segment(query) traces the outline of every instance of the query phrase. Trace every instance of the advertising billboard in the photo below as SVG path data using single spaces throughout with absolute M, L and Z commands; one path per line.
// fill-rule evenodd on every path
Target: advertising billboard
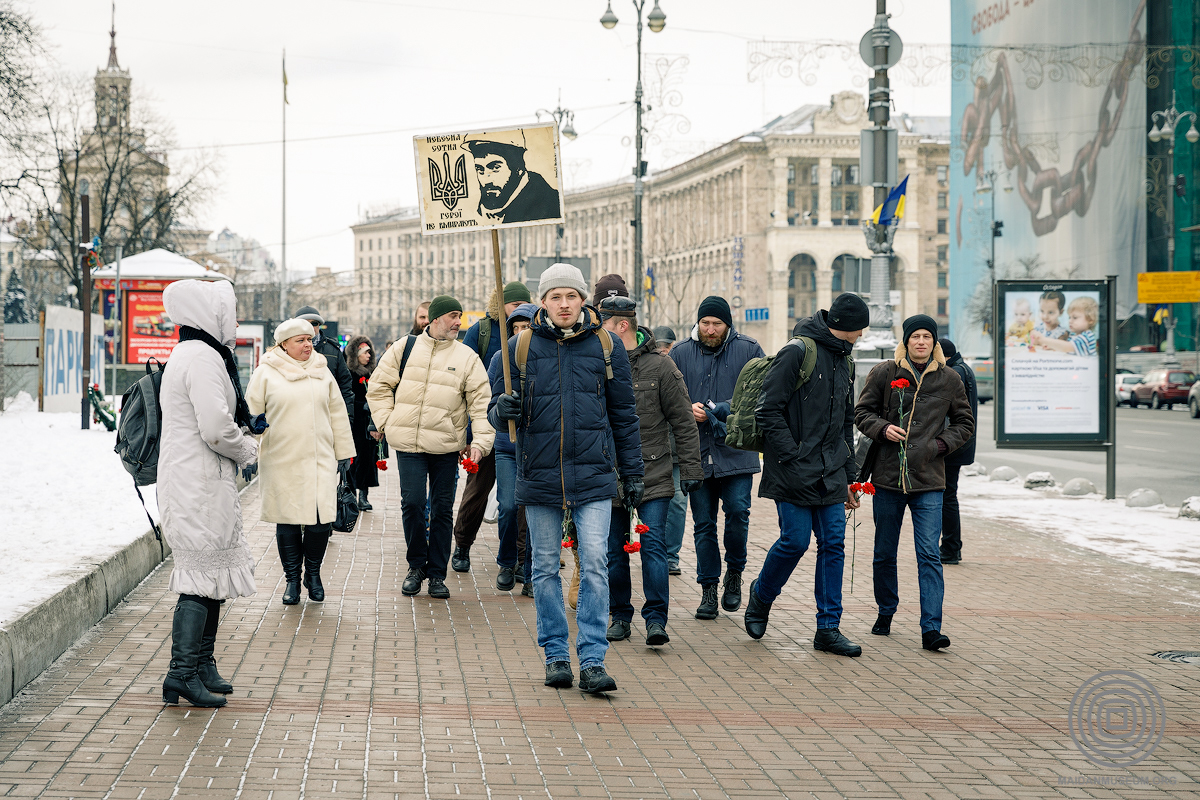
M 1079 3 L 1071 0 L 952 0 L 952 87 L 950 334 L 967 356 L 987 355 L 1003 322 L 992 317 L 992 281 L 1008 279 L 1049 282 L 1117 276 L 1116 316 L 1126 318 L 1137 304 L 1137 274 L 1145 271 L 1144 169 L 1146 148 L 1145 73 L 1146 0 L 1095 0 L 1083 14 Z M 1002 222 L 1002 236 L 994 237 L 993 221 Z M 994 242 L 995 269 L 988 267 Z
M 127 291 L 123 297 L 125 304 L 125 364 L 142 364 L 152 357 L 165 363 L 178 342 L 176 327 L 164 311 L 161 291 L 139 291 Z
M 42 410 L 46 412 L 79 412 L 83 395 L 82 373 L 83 313 L 78 309 L 55 306 L 47 306 L 45 313 L 42 390 L 43 398 Z M 104 391 L 104 323 L 101 315 L 93 313 L 91 321 L 90 377 L 93 384 L 98 384 Z

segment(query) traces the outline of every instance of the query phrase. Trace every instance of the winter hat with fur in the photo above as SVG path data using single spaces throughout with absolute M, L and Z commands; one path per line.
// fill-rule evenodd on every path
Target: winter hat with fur
M 587 285 L 582 273 L 578 268 L 573 265 L 562 263 L 556 263 L 549 266 L 542 274 L 539 281 L 539 299 L 543 299 L 552 290 L 558 288 L 567 288 L 576 290 L 581 297 L 586 297 Z

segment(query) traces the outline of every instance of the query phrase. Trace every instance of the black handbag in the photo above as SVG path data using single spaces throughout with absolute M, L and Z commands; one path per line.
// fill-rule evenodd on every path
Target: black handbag
M 339 484 L 337 490 L 337 514 L 332 528 L 338 532 L 349 533 L 353 531 L 357 523 L 360 512 L 349 472 L 349 466 L 345 467 L 339 467 Z

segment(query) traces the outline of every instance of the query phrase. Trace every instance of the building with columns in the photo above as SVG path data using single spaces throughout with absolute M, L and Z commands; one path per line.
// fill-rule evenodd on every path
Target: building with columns
M 859 223 L 871 214 L 873 189 L 859 185 L 859 131 L 869 126 L 864 95 L 842 91 L 825 105 L 809 105 L 647 179 L 645 201 L 645 265 L 654 293 L 640 319 L 643 324 L 670 325 L 683 334 L 691 330 L 700 299 L 713 293 L 729 298 L 737 325 L 772 353 L 786 342 L 797 320 L 827 306 L 839 292 L 855 289 L 860 259 L 865 277 L 870 255 Z M 468 233 L 421 238 L 415 207 L 373 217 L 354 226 L 359 330 L 406 330 L 416 305 L 443 291 L 461 291 L 464 308 L 483 309 L 492 283 L 490 233 Z M 899 117 L 899 176 L 909 175 L 905 217 L 895 237 L 892 284 L 897 332 L 903 317 L 922 312 L 947 325 L 949 119 Z M 632 182 L 631 178 L 570 192 L 565 196 L 562 256 L 591 257 L 593 278 L 615 272 L 632 281 Z M 520 279 L 520 258 L 556 254 L 555 225 L 503 231 L 505 280 Z

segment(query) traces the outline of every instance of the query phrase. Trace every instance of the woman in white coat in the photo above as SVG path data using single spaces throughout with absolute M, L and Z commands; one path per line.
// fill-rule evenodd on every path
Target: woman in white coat
M 195 706 L 222 707 L 233 687 L 217 673 L 214 652 L 221 602 L 255 593 L 254 564 L 244 533 L 236 477 L 239 468 L 255 463 L 258 446 L 248 430 L 254 426 L 242 394 L 231 349 L 236 339 L 235 293 L 230 283 L 184 280 L 169 284 L 163 295 L 164 311 L 177 324 L 180 338 L 163 375 L 160 394 L 162 416 L 157 493 L 164 535 L 173 552 L 174 566 L 168 587 L 179 594 L 173 622 L 171 664 L 163 685 L 164 702 L 177 704 L 180 694 Z
M 313 325 L 304 319 L 289 319 L 280 324 L 274 334 L 276 345 L 265 354 L 248 387 L 247 400 L 251 413 L 264 414 L 270 426 L 260 440 L 259 463 L 262 520 L 276 523 L 276 539 L 286 581 L 282 602 L 290 606 L 299 602 L 302 564 L 310 600 L 323 601 L 324 591 L 319 571 L 336 515 L 339 468 L 347 465 L 356 452 L 344 402 L 324 356 L 313 356 Z

